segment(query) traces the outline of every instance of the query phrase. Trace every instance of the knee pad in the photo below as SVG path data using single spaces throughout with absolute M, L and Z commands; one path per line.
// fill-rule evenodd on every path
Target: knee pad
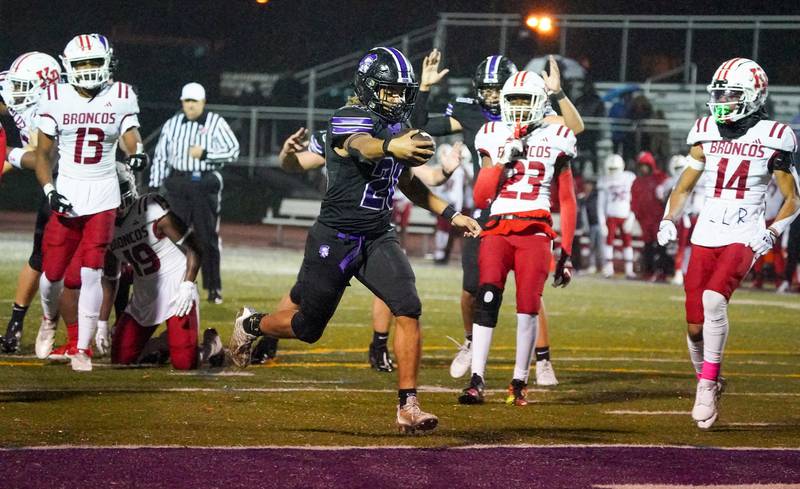
M 476 295 L 475 316 L 475 322 L 482 326 L 493 328 L 496 326 L 502 301 L 503 290 L 491 284 L 481 284 L 478 288 Z
M 297 281 L 293 286 L 290 291 L 289 295 L 291 300 L 295 304 L 301 304 L 302 293 L 302 289 L 301 282 Z
M 30 256 L 28 262 L 29 266 L 34 270 L 40 273 L 42 272 L 42 255 L 41 250 L 32 252 Z
M 304 342 L 311 344 L 316 342 L 321 338 L 327 323 L 310 315 L 305 314 L 301 311 L 293 315 L 291 326 L 296 338 Z
M 394 304 L 393 313 L 396 316 L 403 316 L 417 319 L 421 316 L 422 308 L 421 302 L 418 296 L 415 294 L 406 296 L 398 303 Z
M 723 322 L 727 320 L 727 300 L 721 293 L 711 290 L 705 290 L 702 296 L 702 300 L 705 320 L 713 322 Z

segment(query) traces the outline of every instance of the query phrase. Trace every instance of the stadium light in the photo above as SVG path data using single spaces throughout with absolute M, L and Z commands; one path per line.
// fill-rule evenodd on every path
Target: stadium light
M 547 16 L 542 16 L 530 15 L 525 19 L 525 24 L 528 28 L 541 34 L 549 34 L 553 32 L 554 28 L 553 21 L 551 17 Z
M 270 1 L 268 0 L 256 0 L 256 3 L 260 4 L 264 5 L 262 4 L 266 4 Z

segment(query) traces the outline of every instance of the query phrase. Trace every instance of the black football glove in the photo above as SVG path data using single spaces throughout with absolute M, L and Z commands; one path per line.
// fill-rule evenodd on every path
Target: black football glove
M 65 214 L 71 210 L 73 206 L 69 200 L 64 196 L 60 194 L 55 190 L 51 190 L 47 195 L 48 201 L 51 211 L 57 214 Z
M 148 167 L 149 162 L 149 158 L 148 154 L 141 152 L 143 153 L 136 153 L 128 156 L 125 161 L 126 165 L 133 171 L 139 171 L 143 170 Z
M 556 267 L 552 287 L 565 287 L 570 283 L 572 276 L 572 265 L 570 256 L 562 247 L 560 250 L 560 255 Z

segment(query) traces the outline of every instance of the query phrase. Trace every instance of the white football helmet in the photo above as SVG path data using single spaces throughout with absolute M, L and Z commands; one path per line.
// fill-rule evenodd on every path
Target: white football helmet
M 54 58 L 41 52 L 28 52 L 18 57 L 11 65 L 6 75 L 3 90 L 3 97 L 7 106 L 15 111 L 19 112 L 36 103 L 47 86 L 60 80 L 61 74 L 60 66 Z
M 91 90 L 102 86 L 111 78 L 113 50 L 109 41 L 105 36 L 98 34 L 86 34 L 76 36 L 65 46 L 64 53 L 60 57 L 66 73 L 68 83 L 77 87 Z M 96 66 L 76 66 L 87 60 L 97 60 Z
M 614 174 L 621 173 L 625 168 L 625 163 L 623 159 L 620 155 L 614 154 L 609 154 L 604 161 L 604 166 L 607 174 Z
M 502 121 L 512 129 L 540 123 L 544 117 L 544 112 L 548 97 L 543 79 L 535 73 L 526 71 L 519 71 L 507 79 L 501 91 L 500 104 Z M 521 103 L 517 100 L 512 103 L 511 99 L 518 99 L 523 97 L 529 97 L 528 103 Z
M 711 99 L 707 104 L 714 119 L 718 122 L 733 122 L 744 118 L 759 110 L 765 103 L 767 98 L 768 78 L 764 71 L 756 62 L 743 58 L 734 58 L 721 64 L 714 74 L 711 83 L 706 87 Z
M 687 165 L 686 158 L 684 155 L 676 154 L 670 158 L 668 167 L 671 175 L 673 176 L 677 176 L 681 174 Z
M 133 173 L 127 165 L 117 161 L 116 166 L 120 189 L 121 203 L 117 213 L 121 216 L 126 216 L 139 196 L 138 191 Z

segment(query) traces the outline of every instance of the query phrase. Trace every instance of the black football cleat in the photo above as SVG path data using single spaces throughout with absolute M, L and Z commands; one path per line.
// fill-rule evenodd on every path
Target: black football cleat
M 269 360 L 276 358 L 277 355 L 278 339 L 266 336 L 263 336 L 260 341 L 257 342 L 253 348 L 251 355 L 251 364 L 262 364 Z
M 23 328 L 23 322 L 11 320 L 8 324 L 5 336 L 0 337 L 0 347 L 4 353 L 18 353 L 20 349 L 20 344 Z
M 369 361 L 372 368 L 380 372 L 392 372 L 394 369 L 394 365 L 388 351 L 386 345 L 378 346 L 373 343 L 369 344 Z
M 459 403 L 468 405 L 481 404 L 484 402 L 484 392 L 485 386 L 483 378 L 477 374 L 473 374 L 470 380 L 470 384 L 462 392 L 458 399 Z

